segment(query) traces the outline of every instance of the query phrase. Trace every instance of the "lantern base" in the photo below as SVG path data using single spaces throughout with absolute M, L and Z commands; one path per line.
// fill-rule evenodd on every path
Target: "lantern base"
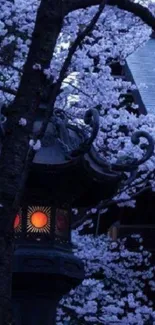
M 13 311 L 14 315 L 13 318 L 15 325 L 53 325 L 55 324 L 56 316 L 56 309 L 59 299 L 55 297 L 54 296 L 52 300 L 46 297 L 42 297 L 31 296 L 27 297 L 19 297 L 15 299 L 13 299 Z
M 70 291 L 74 287 L 80 284 L 84 277 L 84 272 L 83 263 L 78 258 L 74 256 L 72 252 L 53 248 L 48 246 L 45 248 L 35 245 L 20 245 L 16 250 L 14 256 L 13 289 L 12 287 L 13 297 L 13 305 L 15 325 L 54 325 L 55 323 L 56 308 L 59 300 L 61 299 L 63 295 Z

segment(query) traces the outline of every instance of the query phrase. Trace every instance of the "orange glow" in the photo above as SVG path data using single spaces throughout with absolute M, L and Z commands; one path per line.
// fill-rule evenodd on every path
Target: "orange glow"
M 27 212 L 27 231 L 33 233 L 49 233 L 50 231 L 50 220 L 52 216 L 51 215 L 51 208 L 46 206 L 29 206 Z
M 46 214 L 40 211 L 37 211 L 32 214 L 30 219 L 33 226 L 37 228 L 42 228 L 46 226 L 48 222 L 48 218 Z
M 19 226 L 20 222 L 20 216 L 17 214 L 14 221 L 14 229 L 15 229 Z

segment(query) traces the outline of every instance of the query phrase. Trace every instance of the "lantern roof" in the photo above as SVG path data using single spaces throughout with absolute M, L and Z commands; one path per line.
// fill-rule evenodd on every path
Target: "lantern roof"
M 87 111 L 84 117 L 84 122 L 81 124 L 77 124 L 70 121 L 62 110 L 57 109 L 49 122 L 44 136 L 42 140 L 42 146 L 40 150 L 36 152 L 28 180 L 26 189 L 28 198 L 32 197 L 32 193 L 40 199 L 49 200 L 58 205 L 69 204 L 77 207 L 79 206 L 88 207 L 96 205 L 99 201 L 113 196 L 120 184 L 125 186 L 134 180 L 138 166 L 145 161 L 152 155 L 154 148 L 153 140 L 150 135 L 143 131 L 138 131 L 132 136 L 131 141 L 135 144 L 139 144 L 140 137 L 144 137 L 148 144 L 144 147 L 143 145 L 144 156 L 139 160 L 129 157 L 124 157 L 116 162 L 115 164 L 111 165 L 104 159 L 100 157 L 93 144 L 99 129 L 99 116 L 96 109 L 91 109 Z M 42 123 L 42 118 L 34 123 L 34 133 L 37 133 Z M 125 171 L 129 173 L 127 178 Z M 29 188 L 31 190 L 29 195 Z
M 52 119 L 48 124 L 46 132 L 42 140 L 42 146 L 40 150 L 36 152 L 33 162 L 35 164 L 49 165 L 52 169 L 52 166 L 66 164 L 73 161 L 73 159 L 69 154 L 72 150 L 77 148 L 80 144 L 82 140 L 80 134 L 76 132 L 73 125 L 69 127 L 64 126 L 60 126 L 60 129 L 58 129 L 59 122 L 55 119 Z M 34 125 L 34 130 L 35 132 L 39 129 L 41 125 L 41 121 L 37 121 Z
M 119 186 L 125 186 L 132 182 L 136 177 L 138 166 L 150 158 L 154 151 L 154 142 L 151 136 L 146 131 L 138 131 L 133 134 L 130 141 L 135 145 L 139 144 L 144 153 L 140 160 L 131 157 L 125 156 L 117 160 L 115 164 L 109 164 L 96 150 L 93 143 L 98 133 L 99 127 L 99 115 L 97 109 L 90 109 L 86 112 L 82 123 L 76 123 L 71 121 L 63 110 L 59 109 L 55 109 L 49 122 L 42 140 L 42 145 L 39 151 L 36 152 L 29 175 L 26 188 L 26 197 L 31 198 L 34 194 L 37 202 L 41 198 L 47 201 L 52 196 L 52 202 L 57 202 L 58 205 L 69 204 L 76 206 L 93 206 L 101 200 L 106 199 L 114 195 Z M 36 137 L 46 115 L 46 110 L 43 110 L 34 123 L 33 131 Z M 5 115 L 1 114 L 1 125 L 6 123 Z M 145 138 L 145 145 L 140 143 L 140 137 Z M 4 134 L 6 129 L 2 128 Z

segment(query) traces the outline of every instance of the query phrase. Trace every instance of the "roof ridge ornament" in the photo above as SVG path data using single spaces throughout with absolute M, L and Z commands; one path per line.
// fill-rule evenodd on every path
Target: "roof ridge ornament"
M 144 155 L 141 159 L 138 160 L 138 159 L 127 156 L 125 156 L 121 163 L 121 160 L 118 160 L 115 165 L 114 163 L 112 166 L 113 169 L 121 171 L 131 171 L 137 169 L 139 165 L 143 164 L 144 163 L 153 155 L 154 149 L 154 141 L 152 137 L 145 131 L 135 131 L 131 137 L 131 142 L 135 145 L 136 145 L 140 144 L 140 138 L 144 138 L 146 139 L 148 143 L 146 144 L 141 144 L 140 146 L 141 149 L 146 151 Z
M 66 153 L 65 157 L 70 160 L 78 158 L 79 156 L 83 156 L 84 160 L 89 161 L 89 164 L 85 164 L 85 168 L 87 169 L 88 165 L 91 170 L 96 169 L 104 174 L 108 173 L 111 178 L 113 174 L 120 176 L 122 174 L 123 185 L 130 184 L 136 178 L 138 166 L 144 163 L 153 155 L 154 149 L 154 143 L 153 139 L 147 132 L 142 130 L 134 132 L 131 137 L 131 142 L 135 145 L 140 145 L 140 148 L 145 152 L 142 158 L 138 160 L 139 159 L 126 155 L 122 156 L 117 159 L 116 163 L 110 164 L 106 159 L 101 157 L 98 153 L 93 145 L 94 140 L 95 140 L 99 130 L 99 114 L 96 108 L 87 110 L 84 116 L 84 120 L 85 124 L 90 126 L 91 130 L 89 136 L 85 134 L 83 130 L 76 125 L 70 124 L 67 117 L 65 112 L 60 109 L 56 109 L 55 112 L 54 117 L 56 117 L 56 127 L 58 128 L 59 140 L 62 144 Z M 78 134 L 81 139 L 81 141 L 78 145 L 73 143 L 70 135 L 69 130 L 73 130 Z M 148 142 L 146 143 L 140 144 L 140 139 L 143 138 Z M 130 173 L 128 180 L 125 174 L 126 171 Z
M 118 159 L 116 163 L 115 164 L 111 164 L 109 163 L 104 159 L 100 157 L 99 158 L 95 158 L 95 156 L 94 151 L 95 153 L 97 152 L 93 150 L 91 153 L 92 157 L 98 164 L 108 168 L 109 169 L 113 169 L 120 171 L 129 171 L 135 169 L 140 165 L 146 161 L 153 155 L 154 149 L 154 142 L 152 136 L 150 136 L 148 132 L 140 130 L 133 133 L 131 137 L 131 141 L 134 145 L 138 145 L 140 142 L 140 138 L 142 137 L 146 139 L 148 143 L 146 144 L 141 144 L 140 147 L 141 149 L 146 151 L 145 155 L 139 160 L 137 158 L 133 158 L 129 156 L 124 156 Z M 98 109 L 90 109 L 85 112 L 84 120 L 85 124 L 86 124 L 92 127 L 92 129 L 91 136 L 86 138 L 84 142 L 80 144 L 79 148 L 72 152 L 71 155 L 72 157 L 77 156 L 80 154 L 84 154 L 85 153 L 89 150 L 95 139 L 98 133 L 99 127 L 99 114 L 97 110 Z M 70 127 L 70 124 L 66 126 Z
M 90 136 L 85 138 L 85 139 L 79 146 L 79 147 L 71 152 L 71 157 L 74 158 L 79 155 L 87 153 L 90 150 L 93 143 L 98 133 L 99 129 L 99 115 L 97 109 L 90 109 L 88 110 L 87 110 L 84 116 L 84 120 L 85 124 L 89 125 L 92 129 L 91 131 L 91 135 Z
M 94 149 L 93 142 L 97 135 L 99 128 L 99 112 L 95 109 L 91 109 L 86 112 L 84 118 L 84 122 L 92 127 L 92 131 L 91 136 L 84 141 L 79 147 L 78 149 L 72 152 L 71 157 L 75 157 L 75 156 L 88 153 L 86 160 L 89 161 L 89 168 L 93 169 L 97 167 L 98 171 L 102 172 L 104 174 L 108 173 L 112 178 L 113 172 L 120 177 L 121 176 L 124 186 L 128 185 L 134 181 L 136 177 L 137 173 L 138 166 L 144 163 L 153 155 L 154 149 L 154 141 L 150 134 L 145 131 L 140 130 L 133 133 L 131 137 L 131 142 L 135 145 L 140 145 L 140 149 L 145 152 L 142 158 L 138 160 L 139 159 L 129 156 L 125 156 L 118 158 L 115 164 L 111 164 L 105 159 L 99 156 L 98 152 Z M 143 138 L 148 142 L 146 143 L 140 144 L 140 139 Z M 129 172 L 130 176 L 126 176 L 125 172 Z M 88 167 L 88 164 L 85 164 L 86 168 Z
M 153 155 L 154 149 L 154 141 L 152 137 L 146 131 L 142 131 L 142 130 L 134 132 L 131 137 L 131 142 L 135 145 L 140 145 L 140 149 L 145 150 L 145 152 L 144 156 L 140 159 L 134 158 L 130 156 L 125 156 L 118 158 L 117 162 L 115 164 L 111 164 L 107 162 L 107 160 L 102 158 L 98 156 L 97 152 L 94 147 L 93 150 L 90 150 L 93 143 L 98 133 L 99 127 L 99 114 L 97 110 L 98 109 L 90 109 L 86 111 L 84 118 L 84 122 L 92 128 L 91 135 L 85 139 L 83 143 L 80 144 L 78 149 L 72 151 L 71 153 L 71 157 L 75 157 L 79 155 L 84 154 L 90 151 L 90 154 L 94 161 L 101 166 L 109 170 L 117 171 L 124 172 L 122 171 L 129 172 L 130 172 L 137 169 L 139 165 L 143 164 L 144 163 Z M 147 143 L 146 143 L 140 144 L 140 139 L 141 138 L 147 139 Z

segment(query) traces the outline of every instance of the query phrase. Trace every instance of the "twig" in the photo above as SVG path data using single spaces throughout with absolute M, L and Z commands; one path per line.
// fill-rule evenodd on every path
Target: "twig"
M 138 196 L 147 190 L 151 189 L 151 186 L 145 186 L 147 187 L 143 188 L 134 194 L 128 199 L 124 200 L 121 199 L 116 201 L 109 200 L 109 202 L 104 205 L 104 201 L 102 206 L 102 204 L 97 207 L 98 212 L 100 208 L 101 209 L 106 208 L 115 204 L 119 204 L 125 202 L 123 203 L 130 201 L 134 198 Z
M 131 198 L 124 200 L 121 199 L 116 201 L 112 200 L 112 198 L 101 202 L 99 204 L 96 208 L 96 214 L 100 214 L 100 210 L 105 209 L 113 205 L 127 202 L 143 193 L 144 192 L 152 188 L 150 187 L 152 186 L 148 186 L 144 188 L 143 188 L 134 194 L 133 194 Z M 84 217 L 77 221 L 73 224 L 72 225 L 72 229 L 81 225 L 84 221 L 88 220 L 88 215 L 85 215 Z M 92 217 L 94 216 L 90 216 L 90 219 L 94 218 Z
M 93 102 L 93 97 L 92 97 L 88 94 L 86 93 L 82 90 L 76 86 L 68 82 L 64 81 L 62 82 L 66 84 L 67 84 L 77 90 L 79 91 L 77 92 L 80 92 L 91 99 Z
M 16 90 L 14 90 L 10 88 L 3 86 L 0 85 L 0 90 L 6 93 L 16 96 L 17 93 Z
M 11 67 L 13 69 L 19 72 L 20 73 L 24 72 L 20 69 L 21 68 L 16 67 L 12 64 L 6 62 L 0 61 L 0 65 L 3 66 Z

